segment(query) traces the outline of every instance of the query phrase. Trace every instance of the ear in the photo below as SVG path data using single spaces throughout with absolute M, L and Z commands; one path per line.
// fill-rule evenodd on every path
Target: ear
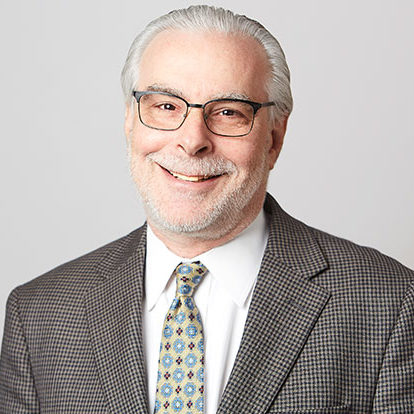
M 125 109 L 125 114 L 124 129 L 125 135 L 128 141 L 130 138 L 130 136 L 134 128 L 135 118 L 135 112 L 133 109 L 131 104 L 127 103 Z
M 277 160 L 283 145 L 284 138 L 287 128 L 288 116 L 281 121 L 275 120 L 274 123 L 273 128 L 271 131 L 271 144 L 269 150 L 269 155 L 268 159 L 269 163 L 269 170 L 272 170 Z

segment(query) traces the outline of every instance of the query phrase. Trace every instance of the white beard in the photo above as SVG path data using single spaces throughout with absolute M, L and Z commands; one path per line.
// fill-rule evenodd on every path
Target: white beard
M 205 206 L 190 217 L 171 214 L 157 199 L 157 191 L 156 184 L 151 182 L 151 177 L 144 179 L 140 174 L 140 170 L 129 149 L 130 172 L 143 203 L 148 220 L 159 230 L 177 234 L 184 234 L 189 237 L 206 240 L 220 238 L 235 228 L 243 219 L 247 213 L 246 209 L 259 189 L 266 186 L 268 175 L 268 171 L 266 167 L 266 159 L 264 154 L 256 168 L 236 186 L 234 182 L 229 185 L 228 191 L 220 193 L 206 208 Z M 150 153 L 144 162 L 155 162 L 169 170 L 176 171 L 190 175 L 217 175 L 225 173 L 231 176 L 237 174 L 238 170 L 234 163 L 226 159 L 208 158 L 199 159 L 195 158 L 179 160 L 175 157 L 169 157 L 159 153 Z M 188 193 L 184 195 L 188 200 L 201 203 L 209 194 L 198 194 Z

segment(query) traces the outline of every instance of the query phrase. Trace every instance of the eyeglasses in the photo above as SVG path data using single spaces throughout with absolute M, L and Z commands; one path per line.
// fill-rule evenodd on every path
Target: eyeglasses
M 141 123 L 150 128 L 166 131 L 171 131 L 179 129 L 183 124 L 189 112 L 189 108 L 199 108 L 203 110 L 203 118 L 208 129 L 214 134 L 227 137 L 238 137 L 248 135 L 253 127 L 255 115 L 260 108 L 276 105 L 272 102 L 259 103 L 246 100 L 228 98 L 211 100 L 203 104 L 193 104 L 189 103 L 184 99 L 175 95 L 166 92 L 150 91 L 134 91 L 133 94 L 138 103 L 138 112 Z

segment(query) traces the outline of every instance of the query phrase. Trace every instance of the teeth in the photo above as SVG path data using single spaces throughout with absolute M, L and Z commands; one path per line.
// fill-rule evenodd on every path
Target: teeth
M 169 171 L 173 176 L 179 179 L 187 181 L 196 182 L 203 181 L 211 177 L 207 176 L 188 176 L 180 174 L 175 172 Z

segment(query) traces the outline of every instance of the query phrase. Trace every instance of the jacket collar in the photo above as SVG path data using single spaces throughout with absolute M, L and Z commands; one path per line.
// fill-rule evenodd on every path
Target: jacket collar
M 98 266 L 97 271 L 103 280 L 85 295 L 85 304 L 91 340 L 99 376 L 111 412 L 148 412 L 147 391 L 142 331 L 142 303 L 144 292 L 144 274 L 146 243 L 146 225 L 118 242 L 109 252 Z
M 265 211 L 270 217 L 269 221 L 270 225 L 269 238 L 266 253 L 275 257 L 296 272 L 306 278 L 310 278 L 327 269 L 328 265 L 316 240 L 310 227 L 287 214 L 270 194 L 267 195 L 264 207 Z

